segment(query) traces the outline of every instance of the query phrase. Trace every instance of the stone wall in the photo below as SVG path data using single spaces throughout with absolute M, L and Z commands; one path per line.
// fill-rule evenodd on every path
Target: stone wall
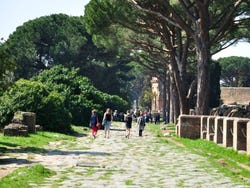
M 176 135 L 180 137 L 195 139 L 199 138 L 209 140 L 207 141 L 212 141 L 225 147 L 231 147 L 235 150 L 243 152 L 246 152 L 247 155 L 250 155 L 250 118 L 241 118 L 221 116 L 208 116 L 186 115 L 179 115 L 179 121 L 176 127 Z
M 221 99 L 223 102 L 223 104 L 231 104 L 235 103 L 240 104 L 249 104 L 250 102 L 250 87 L 221 87 Z

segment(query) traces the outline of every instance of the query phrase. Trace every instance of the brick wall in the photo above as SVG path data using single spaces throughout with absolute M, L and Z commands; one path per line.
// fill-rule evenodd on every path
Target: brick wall
M 250 87 L 221 87 L 221 99 L 223 102 L 223 104 L 231 104 L 236 102 L 238 104 L 249 104 L 250 102 Z

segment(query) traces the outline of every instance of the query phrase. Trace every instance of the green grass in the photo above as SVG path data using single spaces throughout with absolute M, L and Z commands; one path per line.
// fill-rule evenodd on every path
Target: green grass
M 158 124 L 147 123 L 146 125 L 146 129 L 152 133 L 157 137 L 162 137 L 163 135 L 162 131 L 160 129 L 160 125 Z
M 242 180 L 248 184 L 249 186 L 250 184 L 250 157 L 245 154 L 240 154 L 236 151 L 232 149 L 225 148 L 218 145 L 213 142 L 199 139 L 195 140 L 188 139 L 175 137 L 174 139 L 179 142 L 183 144 L 193 152 L 203 156 L 207 158 L 211 163 L 227 176 L 237 181 L 238 180 Z
M 0 187 L 9 188 L 14 188 L 18 187 L 26 188 L 33 187 L 29 184 L 32 183 L 39 184 L 43 182 L 45 178 L 52 176 L 56 173 L 44 167 L 43 166 L 39 164 L 31 166 L 23 167 L 22 167 L 14 171 L 0 180 Z
M 129 186 L 133 185 L 133 181 L 129 179 L 125 181 L 125 185 Z
M 193 139 L 181 138 L 174 136 L 171 138 L 178 142 L 183 144 L 185 148 L 189 150 L 193 153 L 199 154 L 200 155 L 206 157 L 211 164 L 226 176 L 229 177 L 237 182 L 241 182 L 250 185 L 250 156 L 249 156 L 245 154 L 240 154 L 236 151 L 235 150 L 222 147 L 211 141 L 204 140 L 200 139 Z M 157 137 L 159 137 L 160 133 L 159 134 L 160 128 L 160 126 L 154 125 L 149 124 L 148 126 L 150 131 Z M 173 125 L 168 124 L 167 127 L 168 129 L 173 130 Z M 161 140 L 167 138 L 161 137 L 160 137 Z
M 69 140 L 73 141 L 77 139 L 76 138 L 75 135 L 67 135 L 59 133 L 50 132 L 42 131 L 43 132 L 38 132 L 34 134 L 29 134 L 29 136 L 28 137 L 14 136 L 3 136 L 3 134 L 0 134 L 0 150 L 1 152 L 5 152 L 7 148 L 16 149 L 21 149 L 25 151 L 39 152 L 43 152 L 44 151 L 44 147 L 48 145 L 50 143 L 48 142 L 53 142 L 63 140 Z
M 76 136 L 80 134 L 87 134 L 87 131 L 84 132 L 81 127 L 72 126 L 74 131 L 72 135 L 68 135 L 59 133 L 40 131 L 34 134 L 29 134 L 29 137 L 7 136 L 3 136 L 3 134 L 0 134 L 0 153 L 15 151 L 13 152 L 46 152 L 45 148 L 51 142 L 61 141 L 63 143 L 72 143 L 70 141 L 76 141 Z M 45 177 L 48 177 L 56 173 L 44 168 L 42 165 L 38 165 L 34 166 L 29 166 L 17 169 L 17 170 L 5 177 L 1 179 L 0 183 L 0 187 L 12 188 L 17 187 L 30 187 L 28 184 L 29 181 L 37 183 L 43 181 Z M 1 163 L 1 158 L 0 161 Z

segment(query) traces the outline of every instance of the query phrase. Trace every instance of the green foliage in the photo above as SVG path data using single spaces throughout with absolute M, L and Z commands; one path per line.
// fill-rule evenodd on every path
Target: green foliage
M 2 91 L 3 92 L 5 90 L 12 79 L 12 71 L 14 70 L 15 64 L 12 58 L 11 58 L 6 50 L 0 42 L 0 96 Z
M 65 106 L 65 97 L 57 92 L 55 91 L 51 91 L 47 97 L 43 98 L 42 102 L 43 108 L 37 110 L 37 122 L 42 122 L 44 130 L 52 131 L 56 132 L 67 133 L 71 132 L 71 122 L 72 118 L 71 114 L 67 109 Z
M 9 123 L 11 119 L 16 111 L 28 111 L 35 112 L 38 110 L 37 109 L 41 108 L 41 102 L 44 97 L 48 96 L 49 93 L 47 89 L 42 83 L 36 82 L 32 82 L 27 80 L 21 79 L 21 80 L 17 81 L 11 88 L 6 91 L 0 99 L 0 117 L 1 115 L 0 123 L 2 127 L 6 124 Z
M 123 39 L 125 35 L 129 35 L 129 31 L 120 25 L 118 25 L 122 22 L 126 24 L 128 23 L 128 18 L 131 19 L 136 17 L 136 11 L 133 16 L 131 13 L 131 7 L 129 3 L 125 1 L 118 1 L 92 0 L 85 8 L 84 22 L 86 29 L 93 37 L 94 42 L 98 46 L 104 46 L 108 49 L 116 50 L 121 49 L 119 45 L 120 44 L 126 45 L 127 41 Z
M 147 110 L 151 109 L 152 100 L 153 98 L 153 94 L 151 88 L 151 77 L 149 76 L 144 76 L 143 78 L 143 82 L 142 95 L 140 99 L 139 98 L 139 103 L 140 109 L 147 109 Z
M 31 188 L 32 187 L 29 183 L 33 182 L 38 183 L 38 184 L 43 182 L 45 178 L 51 177 L 52 176 L 56 174 L 55 172 L 50 170 L 46 168 L 40 164 L 38 164 L 34 165 L 25 167 L 22 167 L 16 170 L 0 180 L 0 187 L 10 188 L 19 187 Z
M 17 64 L 15 72 L 14 71 L 15 80 L 22 78 L 28 79 L 35 75 L 37 75 L 44 70 L 48 69 L 56 65 L 62 65 L 69 68 L 74 67 L 79 69 L 79 74 L 87 77 L 92 81 L 94 86 L 100 90 L 107 93 L 124 97 L 128 95 L 127 85 L 126 82 L 131 80 L 131 76 L 127 74 L 128 67 L 126 64 L 130 61 L 128 53 L 123 52 L 123 54 L 118 56 L 118 48 L 114 47 L 112 51 L 109 51 L 103 47 L 97 48 L 92 41 L 92 37 L 85 30 L 82 17 L 72 17 L 62 14 L 53 14 L 53 15 L 41 17 L 27 22 L 20 26 L 16 30 L 4 44 L 9 53 L 7 58 L 13 58 Z
M 244 57 L 230 56 L 232 57 L 227 57 L 218 59 L 218 61 L 220 64 L 222 68 L 221 81 L 223 86 L 232 87 L 250 87 L 250 58 Z
M 47 85 L 50 91 L 56 91 L 65 98 L 65 105 L 67 109 L 71 112 L 72 116 L 72 123 L 76 125 L 87 125 L 88 123 L 90 114 L 92 109 L 95 108 L 101 113 L 108 107 L 115 109 L 127 109 L 128 103 L 119 97 L 114 95 L 109 95 L 100 91 L 96 89 L 86 77 L 79 76 L 78 71 L 80 70 L 75 68 L 69 69 L 59 65 L 43 72 L 37 76 L 32 78 L 34 80 L 39 81 Z
M 0 123 L 1 127 L 9 123 L 13 115 L 17 111 L 28 111 L 36 113 L 37 120 L 37 124 L 41 125 L 47 130 L 61 132 L 70 131 L 71 117 L 67 109 L 65 108 L 64 103 L 65 99 L 59 94 L 55 92 L 50 93 L 48 88 L 40 82 L 24 80 L 25 79 L 20 79 L 8 90 L 7 90 L 0 99 L 1 108 L 0 106 L 0 117 L 1 115 Z
M 15 72 L 16 78 L 29 78 L 47 68 L 56 64 L 62 64 L 66 66 L 71 66 L 75 63 L 80 61 L 79 52 L 84 49 L 84 45 L 88 42 L 87 38 L 88 36 L 85 30 L 81 17 L 72 17 L 62 14 L 53 14 L 55 15 L 46 16 L 35 19 L 27 22 L 23 25 L 19 27 L 15 31 L 4 44 L 7 49 L 11 54 L 17 65 Z M 81 60 L 84 60 L 83 56 L 81 56 Z M 85 59 L 87 58 L 85 53 Z

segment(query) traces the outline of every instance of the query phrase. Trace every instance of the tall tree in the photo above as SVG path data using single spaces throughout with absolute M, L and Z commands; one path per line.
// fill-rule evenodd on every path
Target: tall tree
M 11 58 L 6 50 L 2 44 L 1 42 L 0 44 L 0 95 L 5 90 L 8 85 L 12 80 L 13 78 L 12 71 L 14 70 L 15 64 L 12 58 Z
M 34 20 L 29 21 L 18 27 L 14 33 L 10 35 L 9 39 L 3 44 L 7 47 L 8 51 L 12 56 L 17 64 L 17 67 L 15 71 L 15 78 L 29 78 L 50 67 L 57 64 L 62 64 L 66 66 L 73 66 L 76 61 L 81 47 L 87 43 L 87 39 L 86 34 L 82 20 L 78 17 L 72 17 L 62 14 L 54 15 L 41 17 Z
M 105 92 L 118 95 L 127 98 L 128 91 L 125 83 L 131 80 L 131 76 L 127 72 L 132 68 L 126 65 L 130 62 L 127 54 L 119 55 L 118 57 L 116 49 L 108 51 L 105 47 L 97 47 L 92 40 L 92 36 L 87 33 L 83 21 L 82 17 L 74 17 L 62 14 L 53 14 L 53 15 L 41 17 L 27 22 L 20 26 L 16 30 L 3 45 L 4 45 L 8 53 L 8 57 L 12 57 L 15 61 L 17 66 L 14 72 L 15 79 L 24 78 L 29 78 L 40 73 L 44 70 L 48 69 L 55 65 L 59 64 L 69 68 L 74 67 L 79 69 L 80 74 L 89 78 L 97 88 Z
M 170 24 L 179 28 L 186 32 L 193 40 L 195 46 L 197 59 L 197 95 L 196 110 L 198 114 L 208 114 L 209 90 L 209 71 L 211 55 L 210 51 L 212 46 L 217 43 L 226 39 L 231 31 L 236 31 L 244 23 L 246 23 L 249 18 L 245 18 L 246 11 L 249 9 L 249 2 L 245 0 L 231 1 L 212 1 L 208 0 L 202 1 L 198 0 L 190 1 L 185 1 L 181 0 L 175 1 L 169 1 L 161 0 L 150 3 L 147 1 L 127 0 L 130 2 L 139 10 L 147 13 L 160 19 L 163 19 Z M 179 14 L 181 9 L 182 14 Z
M 187 55 L 192 51 L 187 51 L 190 46 L 190 40 L 178 28 L 166 26 L 166 21 L 150 15 L 142 11 L 138 11 L 130 4 L 123 1 L 114 1 L 110 2 L 106 1 L 100 1 L 92 0 L 85 9 L 85 21 L 87 30 L 97 38 L 104 37 L 107 41 L 114 40 L 116 44 L 118 42 L 124 48 L 132 49 L 132 54 L 134 54 L 138 57 L 137 61 L 156 76 L 161 79 L 163 83 L 166 78 L 166 72 L 169 71 L 173 77 L 172 81 L 176 86 L 178 93 L 173 95 L 180 98 L 180 103 L 181 113 L 188 113 L 188 106 L 187 95 L 188 85 L 186 77 L 187 69 Z M 99 19 L 105 17 L 106 22 L 103 22 Z M 103 42 L 101 43 L 105 45 L 107 43 Z M 116 28 L 116 31 L 111 29 Z M 120 31 L 117 36 L 117 31 Z M 121 38 L 121 33 L 123 34 Z
M 218 61 L 220 64 L 222 68 L 221 81 L 222 86 L 231 87 L 250 87 L 250 58 L 244 57 L 230 56 L 232 57 L 219 58 Z

